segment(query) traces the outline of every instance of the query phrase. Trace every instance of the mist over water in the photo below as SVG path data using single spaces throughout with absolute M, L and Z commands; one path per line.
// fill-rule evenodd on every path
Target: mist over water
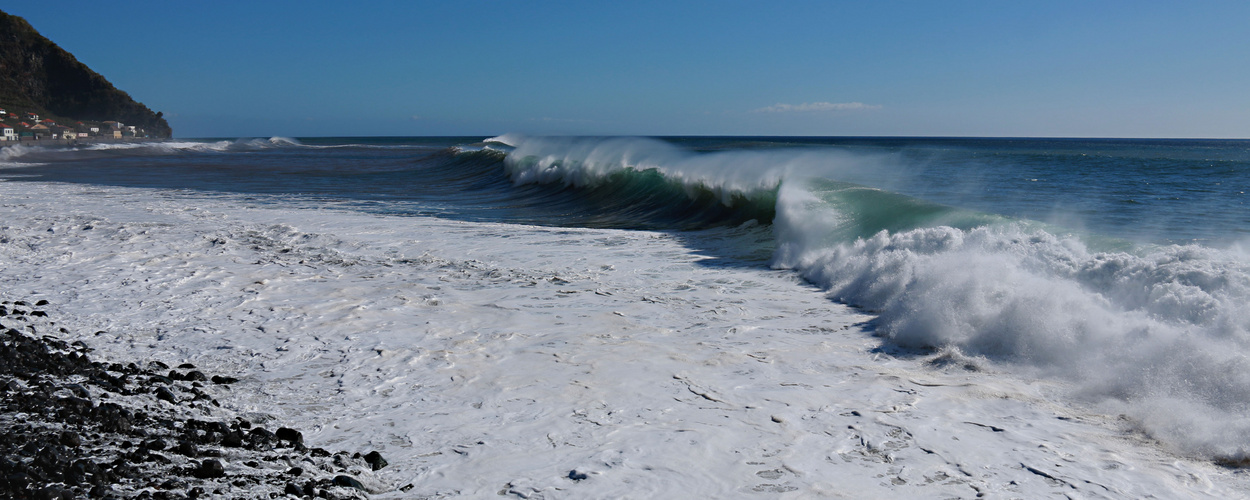
M 573 227 L 605 227 L 675 231 L 758 226 L 773 236 L 771 260 L 752 264 L 792 270 L 839 301 L 876 314 L 876 335 L 919 356 L 956 355 L 1028 376 L 1064 380 L 1072 385 L 1071 399 L 1109 413 L 1127 415 L 1145 432 L 1183 454 L 1236 461 L 1250 456 L 1250 258 L 1240 245 L 1250 228 L 1245 192 L 1250 190 L 1250 143 L 1243 141 L 1178 141 L 764 138 L 548 138 L 509 135 L 494 138 L 293 140 L 282 139 L 49 148 L 4 148 L 0 178 L 256 194 L 284 202 L 390 214 Z

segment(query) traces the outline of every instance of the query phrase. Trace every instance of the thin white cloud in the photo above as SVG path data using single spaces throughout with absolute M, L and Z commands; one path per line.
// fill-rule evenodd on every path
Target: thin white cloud
M 882 108 L 880 105 L 870 105 L 859 102 L 833 103 L 828 102 L 813 102 L 794 105 L 781 103 L 771 106 L 756 109 L 752 112 L 778 113 L 787 112 L 822 112 L 855 110 L 869 110 Z
M 542 117 L 540 118 L 530 118 L 529 121 L 535 122 L 576 123 L 601 123 L 595 120 L 583 119 L 557 118 L 549 117 Z

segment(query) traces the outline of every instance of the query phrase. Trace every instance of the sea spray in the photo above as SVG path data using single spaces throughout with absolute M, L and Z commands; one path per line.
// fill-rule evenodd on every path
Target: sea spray
M 900 346 L 918 348 L 954 348 L 1045 376 L 1061 377 L 1074 382 L 1079 398 L 1134 417 L 1147 432 L 1182 452 L 1234 460 L 1244 458 L 1250 445 L 1247 403 L 1250 399 L 1249 315 L 1244 305 L 1250 301 L 1250 267 L 1239 253 L 1193 245 L 1143 246 L 1132 252 L 1094 251 L 1076 235 L 1055 235 L 1035 223 L 1015 221 L 960 228 L 942 225 L 890 232 L 886 230 L 847 242 L 829 238 L 845 216 L 810 191 L 783 188 L 774 227 L 779 241 L 774 266 L 795 270 L 827 291 L 831 298 L 878 313 L 878 333 Z

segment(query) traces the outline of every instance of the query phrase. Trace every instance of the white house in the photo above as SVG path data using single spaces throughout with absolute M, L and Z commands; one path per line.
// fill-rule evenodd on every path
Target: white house
M 17 140 L 15 133 L 15 129 L 9 125 L 0 125 L 0 130 L 2 130 L 2 135 L 0 135 L 0 140 L 9 141 Z

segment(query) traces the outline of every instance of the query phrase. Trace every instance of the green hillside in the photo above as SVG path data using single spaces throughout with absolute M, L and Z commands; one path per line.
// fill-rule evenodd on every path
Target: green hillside
M 98 123 L 111 120 L 135 126 L 151 137 L 171 137 L 172 130 L 160 112 L 156 113 L 115 87 L 103 77 L 80 62 L 72 55 L 41 35 L 23 18 L 0 12 L 0 109 L 5 109 L 10 117 L 30 112 L 55 120 L 61 125 L 72 126 L 78 122 Z M 15 125 L 19 117 L 6 120 L 6 124 Z

